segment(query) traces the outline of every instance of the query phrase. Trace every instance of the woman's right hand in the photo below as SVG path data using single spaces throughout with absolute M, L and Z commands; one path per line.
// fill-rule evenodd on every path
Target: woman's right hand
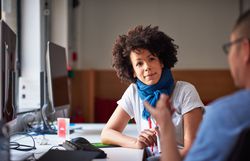
M 157 140 L 156 133 L 155 129 L 146 129 L 142 131 L 141 132 L 137 139 L 135 145 L 136 143 L 136 148 L 141 149 L 142 149 L 149 146 L 154 146 L 152 145 L 156 144 L 157 141 L 155 140 Z

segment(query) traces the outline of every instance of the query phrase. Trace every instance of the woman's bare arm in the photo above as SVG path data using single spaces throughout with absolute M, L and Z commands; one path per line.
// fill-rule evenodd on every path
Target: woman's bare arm
M 147 129 L 141 132 L 137 138 L 135 138 L 122 134 L 122 132 L 126 126 L 130 118 L 128 114 L 123 110 L 123 108 L 118 106 L 112 115 L 102 131 L 101 135 L 101 139 L 102 143 L 109 144 L 118 145 L 123 147 L 134 148 L 139 148 L 141 149 L 154 144 L 156 141 L 156 136 L 154 130 L 150 129 Z
M 200 123 L 202 119 L 202 109 L 200 108 L 195 108 L 189 112 L 185 114 L 184 114 L 183 118 L 184 136 L 184 148 L 179 150 L 182 158 L 184 158 L 186 154 L 187 154 L 192 145 L 192 144 L 195 139 L 197 131 L 199 127 Z

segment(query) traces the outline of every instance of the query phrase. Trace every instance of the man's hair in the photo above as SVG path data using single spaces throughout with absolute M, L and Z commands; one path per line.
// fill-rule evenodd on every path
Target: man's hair
M 241 37 L 245 37 L 250 39 L 250 10 L 248 10 L 242 14 L 237 20 L 235 25 L 233 29 L 233 32 L 235 32 Z

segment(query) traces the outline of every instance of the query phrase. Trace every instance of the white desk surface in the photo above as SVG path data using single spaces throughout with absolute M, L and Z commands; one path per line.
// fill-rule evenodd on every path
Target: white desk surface
M 111 148 L 102 148 L 107 154 L 107 158 L 103 159 L 94 159 L 94 161 L 141 161 L 143 160 L 144 150 L 140 149 L 135 149 L 119 147 L 113 147 Z M 84 137 L 92 143 L 98 143 L 101 141 L 100 136 L 102 129 L 103 128 L 105 124 L 75 124 L 72 128 L 76 128 L 75 132 L 69 136 L 71 139 L 80 136 Z M 41 156 L 53 146 L 55 146 L 62 143 L 63 141 L 58 138 L 57 135 L 40 135 L 34 137 L 36 144 L 36 150 L 30 151 L 30 153 L 34 153 L 35 157 L 35 158 L 39 158 Z M 127 135 L 136 137 L 138 133 L 137 134 L 136 125 L 134 124 L 128 124 L 124 131 L 125 134 Z M 13 160 L 20 159 L 19 156 L 24 156 L 22 155 L 27 154 L 27 152 L 22 152 L 14 150 L 11 150 L 11 153 Z M 24 138 L 16 140 L 20 143 L 22 143 L 30 145 L 32 142 L 31 138 L 27 137 Z M 44 145 L 41 144 L 46 144 Z

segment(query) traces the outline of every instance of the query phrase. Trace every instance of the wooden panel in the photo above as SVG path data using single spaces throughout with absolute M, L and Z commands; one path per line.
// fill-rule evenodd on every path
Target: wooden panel
M 173 70 L 173 73 L 175 80 L 184 80 L 193 84 L 196 88 L 202 100 L 206 102 L 209 102 L 219 97 L 229 94 L 233 92 L 237 89 L 234 85 L 231 75 L 229 70 Z
M 118 100 L 122 95 L 128 86 L 128 84 L 122 83 L 118 78 L 114 70 L 84 70 L 80 71 L 74 71 L 74 78 L 71 79 L 72 105 L 72 109 L 73 108 L 81 107 L 86 122 L 94 122 L 94 106 L 95 102 L 94 101 L 96 97 L 101 98 L 114 100 Z M 235 87 L 229 71 L 230 70 L 173 70 L 173 74 L 176 81 L 181 80 L 189 82 L 193 84 L 196 88 L 200 95 L 202 100 L 206 103 L 212 101 L 217 98 L 231 93 L 238 89 Z
M 175 81 L 180 80 L 186 81 L 191 83 L 195 86 L 201 97 L 203 101 L 211 101 L 217 98 L 234 92 L 237 88 L 235 87 L 232 79 L 229 70 L 173 70 L 173 74 Z M 95 73 L 96 82 L 95 83 L 95 89 L 96 97 L 112 99 L 119 99 L 122 95 L 128 86 L 129 85 L 121 82 L 116 75 L 115 71 L 111 70 L 97 70 Z
M 116 76 L 116 72 L 112 70 L 97 70 L 95 73 L 95 95 L 96 93 L 95 97 L 111 99 L 116 99 L 116 100 L 120 98 L 126 89 L 126 88 L 130 85 L 120 81 L 120 79 Z
M 78 112 L 82 112 L 85 122 L 93 122 L 94 120 L 94 100 L 95 90 L 94 81 L 95 83 L 94 71 L 92 70 L 85 70 L 83 71 L 74 71 L 74 75 L 72 79 L 71 80 L 71 97 L 72 103 L 71 107 L 74 109 L 75 108 L 77 108 L 77 110 L 82 110 Z

